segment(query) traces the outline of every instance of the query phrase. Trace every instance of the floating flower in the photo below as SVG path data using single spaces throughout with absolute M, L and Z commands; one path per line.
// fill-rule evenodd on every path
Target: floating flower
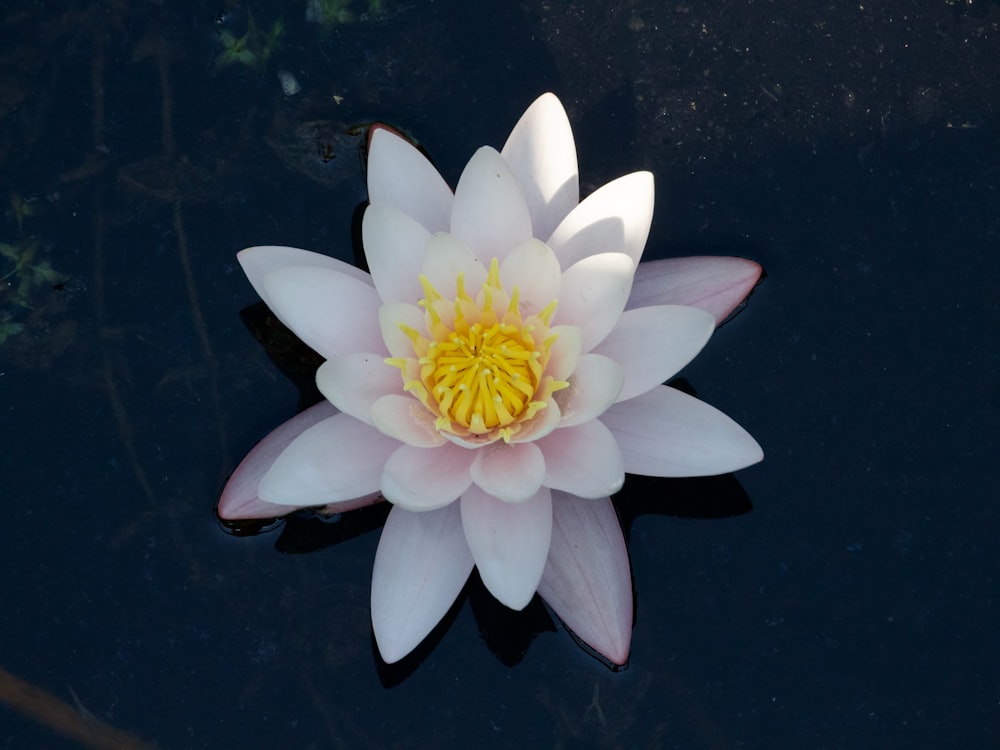
M 691 258 L 639 264 L 653 213 L 653 178 L 647 171 L 625 175 L 579 201 L 576 153 L 567 116 L 556 97 L 546 93 L 525 112 L 502 150 L 479 148 L 463 171 L 454 194 L 427 159 L 407 141 L 382 128 L 372 132 L 368 165 L 369 204 L 363 219 L 363 241 L 371 275 L 325 256 L 286 247 L 254 247 L 238 257 L 253 286 L 279 319 L 325 359 L 315 378 L 326 401 L 300 414 L 264 439 L 236 470 L 220 501 L 219 514 L 228 519 L 277 516 L 307 506 L 338 513 L 386 498 L 392 505 L 375 557 L 371 601 L 373 628 L 380 654 L 390 664 L 402 658 L 423 640 L 453 604 L 475 565 L 487 589 L 505 606 L 522 610 L 537 592 L 577 636 L 617 665 L 628 661 L 633 611 L 630 570 L 622 532 L 609 496 L 621 488 L 626 472 L 668 477 L 727 473 L 762 460 L 761 448 L 739 425 L 707 404 L 662 384 L 700 352 L 716 325 L 744 299 L 761 274 L 758 264 L 735 258 Z

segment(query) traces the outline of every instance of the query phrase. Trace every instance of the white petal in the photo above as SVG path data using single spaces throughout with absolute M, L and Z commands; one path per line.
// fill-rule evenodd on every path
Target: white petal
M 362 223 L 362 235 L 365 255 L 374 284 L 383 302 L 403 302 L 414 304 L 423 296 L 419 279 L 426 247 L 431 234 L 424 226 L 408 215 L 391 206 L 374 204 L 366 208 Z
M 378 128 L 371 135 L 367 164 L 367 178 L 370 203 L 391 206 L 410 216 L 421 224 L 430 232 L 445 231 L 449 228 L 453 196 L 447 184 L 434 167 L 420 151 L 404 139 L 383 128 Z
M 384 356 L 368 353 L 359 353 L 330 358 L 322 364 L 316 374 L 316 384 L 321 393 L 341 411 L 368 424 L 373 424 L 370 413 L 372 405 L 376 400 L 390 393 L 402 393 L 402 380 L 399 369 L 385 364 Z
M 382 339 L 386 348 L 393 357 L 408 358 L 415 356 L 412 341 L 403 331 L 400 327 L 402 325 L 425 334 L 425 312 L 414 304 L 398 303 L 388 303 L 381 306 L 378 312 L 378 320 Z
M 444 443 L 445 439 L 435 427 L 435 417 L 423 404 L 410 395 L 393 395 L 385 396 L 375 401 L 371 408 L 371 417 L 374 424 L 379 430 L 411 446 L 425 448 L 433 447 Z
M 584 423 L 597 417 L 613 404 L 621 390 L 623 382 L 622 368 L 612 359 L 598 354 L 587 354 L 582 357 L 568 381 L 568 387 L 555 393 L 553 397 L 558 403 L 562 418 L 560 425 L 564 428 Z
M 565 111 L 555 94 L 545 93 L 532 103 L 514 127 L 501 152 L 517 179 L 528 206 L 536 237 L 547 238 L 563 218 L 579 203 L 578 170 L 576 151 L 571 126 Z
M 583 334 L 582 351 L 589 352 L 613 329 L 627 301 L 631 287 L 634 269 L 631 259 L 623 253 L 600 253 L 586 258 L 574 264 L 563 273 L 562 282 L 555 322 L 580 326 Z
M 494 256 L 502 261 L 512 247 L 532 237 L 531 219 L 518 183 L 500 154 L 490 147 L 482 147 L 473 155 L 462 174 L 456 189 L 451 219 L 451 232 L 469 247 L 486 266 Z
M 305 343 L 325 358 L 357 352 L 382 352 L 384 346 L 378 323 L 379 298 L 374 288 L 338 271 L 312 267 L 295 266 L 279 269 L 263 276 L 262 285 L 269 299 L 269 305 L 279 319 Z
M 689 305 L 700 308 L 714 315 L 717 323 L 721 323 L 747 296 L 758 282 L 763 271 L 760 265 L 752 261 L 734 257 L 689 257 L 645 262 L 637 268 L 633 287 L 626 309 L 650 305 L 667 304 Z
M 465 291 L 474 298 L 485 279 L 487 274 L 486 269 L 469 248 L 454 236 L 444 233 L 439 233 L 432 236 L 427 245 L 424 263 L 421 271 L 436 290 L 447 299 L 452 299 L 457 296 L 457 277 L 462 274 Z
M 475 451 L 447 442 L 437 447 L 421 448 L 406 445 L 400 446 L 387 460 L 381 481 L 382 491 L 387 500 L 410 510 L 419 511 L 436 509 L 453 502 L 472 484 L 470 469 Z
M 621 365 L 624 375 L 624 384 L 616 400 L 623 401 L 645 392 L 672 377 L 694 358 L 707 342 L 715 328 L 715 319 L 711 314 L 697 308 L 677 305 L 660 305 L 627 311 L 622 314 L 614 330 L 594 349 L 594 353 L 602 354 L 613 359 Z
M 578 326 L 563 325 L 550 327 L 550 334 L 557 336 L 550 349 L 550 358 L 544 374 L 552 376 L 556 380 L 564 380 L 570 376 L 579 361 L 582 351 L 582 332 Z
M 503 287 L 510 293 L 517 287 L 519 298 L 519 306 L 523 316 L 536 314 L 558 298 L 561 284 L 561 271 L 559 263 L 551 249 L 539 240 L 531 239 L 513 247 L 500 266 L 500 276 Z
M 550 493 L 547 488 L 540 488 L 534 496 L 522 503 L 509 503 L 492 496 L 475 485 L 463 493 L 460 504 L 462 523 L 468 545 L 481 577 L 488 590 L 504 605 L 519 611 L 529 603 L 536 590 L 547 560 L 552 528 L 552 510 Z
M 537 591 L 561 620 L 583 641 L 615 664 L 622 665 L 628 661 L 633 623 L 632 583 L 628 557 L 620 525 L 610 499 L 586 500 L 553 491 L 553 528 L 548 560 Z
M 261 299 L 273 310 L 269 299 L 261 283 L 263 276 L 279 269 L 292 266 L 304 266 L 339 271 L 371 286 L 372 280 L 368 274 L 352 265 L 331 257 L 302 249 L 279 246 L 257 246 L 242 250 L 237 254 L 237 258 L 248 279 Z
M 705 403 L 668 386 L 658 386 L 648 392 L 626 401 L 615 404 L 606 411 L 601 419 L 615 436 L 623 453 L 626 472 L 651 476 L 678 477 L 716 475 L 736 471 L 759 461 L 764 457 L 761 448 L 747 432 L 726 415 Z
M 502 441 L 497 441 L 475 451 L 476 455 L 471 467 L 471 475 L 474 482 L 486 492 L 506 502 L 516 503 L 523 502 L 535 495 L 545 475 L 545 463 L 541 452 L 535 444 L 530 442 L 508 444 Z
M 648 236 L 653 212 L 654 196 L 653 175 L 644 171 L 628 174 L 604 185 L 579 204 L 554 231 L 548 241 L 565 269 L 582 259 L 601 252 L 620 252 L 630 256 L 634 265 L 638 265 Z
M 458 503 L 433 511 L 416 513 L 394 506 L 386 521 L 375 557 L 372 580 L 371 611 L 374 636 L 383 660 L 392 664 L 409 654 L 433 629 L 456 600 L 473 568 L 473 560 L 464 535 Z
M 624 463 L 618 444 L 610 430 L 597 419 L 577 426 L 559 429 L 535 443 L 540 448 L 545 460 L 545 472 L 544 485 L 557 490 L 561 490 L 585 498 L 597 498 L 610 495 L 621 489 L 624 479 Z
M 339 414 L 320 422 L 301 433 L 281 454 L 260 481 L 258 491 L 262 500 L 279 505 L 311 506 L 352 499 L 378 490 L 384 463 L 399 445 L 398 441 L 384 435 L 374 428 L 344 414 Z

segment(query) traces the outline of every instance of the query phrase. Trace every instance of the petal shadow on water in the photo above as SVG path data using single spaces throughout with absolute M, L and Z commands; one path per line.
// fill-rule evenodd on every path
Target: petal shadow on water
M 638 515 L 653 514 L 691 519 L 723 519 L 745 514 L 754 510 L 749 496 L 733 473 L 715 476 L 682 478 L 666 478 L 632 475 L 627 475 L 623 488 L 615 495 L 614 500 L 627 541 L 632 524 Z M 669 385 L 689 395 L 698 397 L 694 388 L 686 379 L 678 378 L 670 381 Z
M 393 688 L 406 681 L 412 675 L 437 647 L 439 643 L 451 628 L 459 613 L 466 604 L 470 585 L 468 582 L 453 604 L 430 633 L 422 640 L 418 646 L 397 662 L 389 664 L 382 659 L 373 632 L 371 636 L 371 648 L 379 679 L 384 688 Z
M 541 598 L 536 595 L 522 611 L 515 611 L 503 605 L 491 595 L 480 579 L 478 572 L 474 570 L 466 589 L 471 607 L 481 638 L 493 654 L 506 666 L 513 667 L 520 663 L 535 638 L 543 632 L 556 632 L 556 626 Z
M 306 512 L 294 513 L 287 517 L 279 537 L 275 543 L 275 549 L 282 554 L 307 554 L 348 541 L 362 535 L 382 528 L 391 506 L 387 503 L 380 502 L 350 512 L 326 517 Z

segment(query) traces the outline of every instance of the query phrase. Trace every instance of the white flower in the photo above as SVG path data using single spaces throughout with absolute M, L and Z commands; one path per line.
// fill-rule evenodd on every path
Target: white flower
M 486 146 L 473 154 L 453 194 L 437 171 L 413 145 L 384 128 L 372 132 L 368 165 L 370 203 L 363 220 L 363 240 L 371 275 L 325 256 L 285 247 L 250 247 L 238 256 L 252 284 L 278 317 L 324 358 L 316 383 L 328 402 L 306 411 L 265 439 L 236 471 L 219 505 L 223 518 L 270 516 L 311 505 L 338 512 L 384 498 L 393 504 L 376 554 L 372 587 L 372 620 L 379 651 L 388 663 L 404 657 L 426 636 L 454 602 L 475 564 L 490 593 L 510 608 L 522 609 L 537 591 L 579 637 L 616 664 L 628 658 L 632 616 L 631 579 L 622 534 L 609 497 L 621 487 L 626 473 L 676 477 L 727 473 L 761 460 L 762 450 L 747 433 L 720 411 L 663 384 L 700 351 L 718 322 L 744 298 L 759 276 L 759 265 L 738 259 L 693 258 L 639 265 L 653 212 L 653 175 L 642 171 L 616 179 L 580 202 L 575 148 L 568 119 L 556 96 L 545 94 L 527 109 L 500 153 Z

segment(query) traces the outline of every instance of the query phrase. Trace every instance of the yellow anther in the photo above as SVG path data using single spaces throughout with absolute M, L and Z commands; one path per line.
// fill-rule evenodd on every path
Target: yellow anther
M 425 296 L 419 303 L 425 313 L 427 336 L 403 324 L 399 326 L 413 344 L 414 358 L 390 357 L 385 362 L 401 370 L 404 380 L 404 390 L 410 392 L 436 414 L 435 428 L 470 438 L 509 441 L 521 429 L 519 423 L 530 418 L 545 406 L 552 393 L 567 385 L 543 374 L 556 336 L 548 330 L 557 305 L 554 300 L 538 314 L 521 317 L 519 289 L 515 287 L 509 294 L 502 288 L 498 260 L 493 258 L 476 300 L 468 294 L 463 273 L 456 276 L 454 301 L 447 301 L 425 275 L 418 277 Z M 498 317 L 494 303 L 504 305 L 507 311 Z M 453 308 L 455 317 L 450 323 L 445 321 Z

